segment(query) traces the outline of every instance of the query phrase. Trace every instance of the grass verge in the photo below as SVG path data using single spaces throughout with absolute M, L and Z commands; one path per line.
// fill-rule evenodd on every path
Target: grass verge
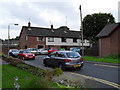
M 40 77 L 31 74 L 28 72 L 16 67 L 9 65 L 2 65 L 2 88 L 14 88 L 15 77 L 17 76 L 18 77 L 18 81 L 17 81 L 20 86 L 20 88 L 62 88 L 60 87 L 55 83 L 45 80 L 42 76 L 38 76 Z
M 107 58 L 103 58 L 93 57 L 87 56 L 83 56 L 84 59 L 88 61 L 92 61 L 99 62 L 109 63 L 120 64 L 120 60 L 118 59 Z

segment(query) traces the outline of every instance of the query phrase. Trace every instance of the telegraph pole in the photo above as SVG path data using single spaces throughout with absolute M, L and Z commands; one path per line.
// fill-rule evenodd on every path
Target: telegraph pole
M 80 12 L 80 16 L 81 26 L 80 28 L 82 41 L 82 55 L 84 55 L 84 51 L 83 40 L 83 26 L 82 19 L 82 15 L 81 4 L 79 8 Z

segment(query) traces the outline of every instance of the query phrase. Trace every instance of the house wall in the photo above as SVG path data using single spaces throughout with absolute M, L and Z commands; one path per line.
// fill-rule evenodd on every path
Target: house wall
M 37 37 L 29 36 L 28 37 L 27 44 L 26 44 L 28 48 L 37 48 L 38 45 L 42 45 L 44 49 L 45 47 L 46 49 L 46 40 L 44 36 L 43 41 L 37 41 Z
M 100 46 L 99 44 L 100 48 L 99 51 L 100 49 L 99 55 L 100 53 L 100 57 L 106 56 L 106 55 L 110 54 L 110 38 L 100 38 L 99 42 Z
M 20 42 L 20 46 L 21 50 L 23 48 L 25 48 L 26 40 L 25 42 L 26 31 L 25 33 L 25 28 L 23 28 L 22 32 L 21 30 Z
M 120 54 L 120 28 L 116 30 L 108 37 L 100 38 L 99 41 L 99 56 L 102 57 L 106 56 L 107 55 L 111 55 L 109 54 L 115 55 Z
M 110 35 L 110 51 L 111 49 L 110 54 L 115 55 L 116 55 L 120 52 L 118 52 L 119 45 L 118 45 L 120 42 L 117 40 L 119 40 L 118 36 L 119 38 L 120 33 L 118 33 L 120 30 L 120 28 L 118 29 Z

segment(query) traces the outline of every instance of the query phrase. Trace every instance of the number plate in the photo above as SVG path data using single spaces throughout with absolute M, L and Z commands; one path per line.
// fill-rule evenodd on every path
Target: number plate
M 82 65 L 74 65 L 74 67 L 80 67 Z

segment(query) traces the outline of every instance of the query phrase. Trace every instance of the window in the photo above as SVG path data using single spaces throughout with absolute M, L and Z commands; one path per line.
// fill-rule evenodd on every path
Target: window
M 62 38 L 62 42 L 66 42 L 66 38 Z
M 48 42 L 54 42 L 54 38 L 53 37 L 49 37 L 48 40 Z
M 26 42 L 28 39 L 28 37 L 26 35 L 25 38 Z
M 76 43 L 77 43 L 77 38 L 73 38 L 73 42 Z
M 43 37 L 37 37 L 37 41 L 43 41 Z

